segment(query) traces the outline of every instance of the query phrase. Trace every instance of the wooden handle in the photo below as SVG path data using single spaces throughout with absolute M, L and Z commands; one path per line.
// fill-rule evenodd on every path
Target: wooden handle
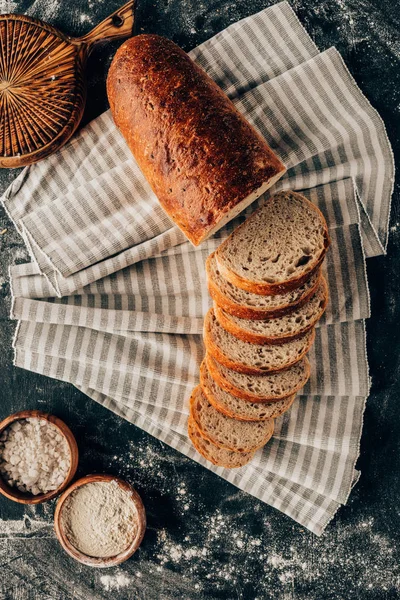
M 132 33 L 134 21 L 136 4 L 136 0 L 131 0 L 100 23 L 86 35 L 78 38 L 72 38 L 71 42 L 75 44 L 80 45 L 85 49 L 85 54 L 89 55 L 94 45 L 101 41 L 129 37 Z

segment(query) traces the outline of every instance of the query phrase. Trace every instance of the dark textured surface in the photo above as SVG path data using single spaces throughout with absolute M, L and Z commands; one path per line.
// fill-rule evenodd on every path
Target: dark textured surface
M 31 510 L 0 498 L 0 599 L 83 600 L 108 598 L 157 600 L 218 598 L 322 600 L 383 600 L 400 598 L 399 552 L 400 507 L 400 413 L 398 406 L 400 363 L 399 293 L 400 289 L 400 206 L 397 186 L 394 199 L 388 256 L 368 260 L 373 316 L 368 323 L 368 345 L 373 387 L 367 406 L 359 467 L 363 474 L 348 502 L 319 539 L 276 511 L 245 494 L 99 406 L 68 385 L 12 367 L 11 343 L 13 324 L 7 318 L 10 303 L 7 266 L 26 259 L 25 247 L 4 215 L 0 213 L 0 245 L 0 417 L 23 408 L 41 408 L 55 413 L 66 421 L 76 434 L 81 453 L 80 473 L 106 471 L 127 477 L 141 493 L 148 511 L 148 530 L 142 547 L 133 559 L 120 567 L 104 571 L 90 569 L 73 562 L 62 551 L 52 533 L 53 504 Z M 396 156 L 400 155 L 399 124 L 400 86 L 400 0 L 297 0 L 292 5 L 321 50 L 335 44 L 364 92 L 383 116 Z M 157 0 L 139 0 L 137 31 L 164 34 L 188 50 L 232 22 L 268 6 L 268 0 Z M 120 5 L 114 0 L 78 0 L 67 2 L 60 0 L 0 1 L 0 12 L 25 12 L 43 18 L 70 33 L 79 35 Z M 89 63 L 89 94 L 85 122 L 106 109 L 105 75 L 116 45 L 111 44 L 95 50 Z M 0 182 L 3 191 L 17 172 L 1 171 Z

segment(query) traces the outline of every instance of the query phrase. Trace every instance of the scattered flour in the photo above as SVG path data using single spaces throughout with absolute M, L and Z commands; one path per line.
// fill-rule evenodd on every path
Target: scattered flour
M 164 565 L 168 563 L 178 563 L 190 561 L 207 555 L 207 552 L 205 548 L 191 547 L 190 546 L 186 547 L 182 544 L 173 542 L 170 538 L 167 530 L 162 530 L 158 532 L 158 543 L 160 548 L 160 552 L 156 556 L 160 563 L 160 565 Z
M 12 0 L 0 0 L 0 14 L 4 14 L 17 12 L 18 6 L 19 6 L 19 2 Z
M 100 582 L 106 592 L 113 591 L 119 591 L 124 588 L 129 587 L 132 583 L 132 579 L 122 572 L 119 572 L 113 575 L 104 575 L 100 576 Z
M 82 13 L 81 13 L 79 17 L 80 22 L 83 23 L 88 23 L 92 24 L 92 20 L 90 16 L 86 14 Z
M 62 5 L 62 0 L 34 0 L 28 9 L 27 9 L 25 14 L 30 16 L 35 17 L 47 22 L 51 22 L 56 16 L 60 10 Z
M 0 520 L 0 539 L 5 538 L 27 537 L 33 534 L 40 534 L 40 537 L 54 537 L 53 524 L 52 522 L 41 519 L 36 519 L 26 516 L 20 520 Z
M 0 14 L 4 14 L 18 12 L 19 2 L 14 0 L 0 0 Z
M 12 259 L 13 262 L 21 261 L 25 262 L 29 260 L 29 254 L 25 246 L 15 246 L 11 248 L 10 247 L 10 252 Z
M 330 587 L 330 575 L 341 569 L 344 581 L 334 583 L 339 588 L 343 584 L 343 598 L 350 589 L 369 589 L 378 593 L 390 590 L 400 592 L 400 581 L 395 553 L 396 549 L 391 547 L 387 537 L 374 532 L 374 518 L 361 521 L 354 527 L 340 525 L 320 538 L 313 538 L 311 553 L 309 536 L 299 537 L 294 545 L 289 545 L 284 536 L 270 535 L 271 524 L 260 515 L 256 533 L 249 532 L 250 522 L 245 513 L 226 514 L 218 508 L 214 514 L 195 524 L 192 533 L 183 538 L 176 533 L 163 529 L 158 532 L 157 539 L 158 548 L 156 572 L 178 568 L 191 581 L 198 581 L 199 588 L 206 594 L 210 590 L 235 589 L 238 598 L 256 597 L 269 599 L 272 588 L 280 599 L 306 598 L 310 600 L 320 600 Z M 316 591 L 294 596 L 292 591 L 312 581 Z M 240 594 L 237 590 L 248 584 L 253 588 L 250 595 Z M 371 556 L 375 557 L 375 565 L 371 569 Z M 260 563 L 263 567 L 264 576 L 260 575 Z M 201 540 L 202 546 L 198 545 L 194 540 Z

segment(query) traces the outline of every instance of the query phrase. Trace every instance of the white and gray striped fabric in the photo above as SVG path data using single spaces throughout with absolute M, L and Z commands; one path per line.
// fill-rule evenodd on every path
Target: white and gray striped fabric
M 385 252 L 394 173 L 393 158 L 381 118 L 362 95 L 334 47 L 320 53 L 285 1 L 229 27 L 191 52 L 191 56 L 211 75 L 268 141 L 289 169 L 270 193 L 282 189 L 299 189 L 321 208 L 329 223 L 332 245 L 324 267 L 330 291 L 330 303 L 324 319 L 319 323 L 311 355 L 312 377 L 289 412 L 277 420 L 273 440 L 257 454 L 252 463 L 234 472 L 212 466 L 196 453 L 187 439 L 188 398 L 199 377 L 199 366 L 204 354 L 201 336 L 204 315 L 211 304 L 206 285 L 204 265 L 206 258 L 243 218 L 243 214 L 200 247 L 195 249 L 163 212 L 107 112 L 88 125 L 61 152 L 23 171 L 7 191 L 2 200 L 32 255 L 33 263 L 10 267 L 13 301 L 11 317 L 19 321 L 14 340 L 16 366 L 72 383 L 85 394 L 254 496 L 280 510 L 319 535 L 341 504 L 345 503 L 359 475 L 354 466 L 358 457 L 364 407 L 370 386 L 365 343 L 365 320 L 371 315 L 364 258 Z

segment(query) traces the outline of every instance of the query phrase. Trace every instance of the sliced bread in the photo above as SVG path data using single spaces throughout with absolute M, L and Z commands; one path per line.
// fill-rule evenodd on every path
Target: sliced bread
M 222 276 L 236 286 L 253 293 L 270 295 L 285 293 L 303 284 L 321 265 L 330 242 L 325 218 L 317 207 L 300 194 L 290 191 L 285 191 L 277 194 L 269 199 L 263 206 L 258 209 L 223 242 L 215 252 L 218 268 Z
M 269 296 L 252 293 L 237 287 L 222 277 L 219 271 L 215 256 L 215 252 L 208 257 L 206 264 L 207 281 L 209 292 L 214 302 L 228 313 L 244 319 L 262 319 L 282 316 L 303 305 L 315 291 L 319 283 L 320 274 L 320 270 L 314 273 L 309 280 L 296 289 L 283 294 L 271 295 Z
M 300 308 L 294 309 L 291 313 L 281 317 L 261 320 L 244 319 L 231 315 L 215 304 L 214 309 L 215 315 L 220 325 L 227 331 L 236 337 L 244 341 L 254 344 L 279 344 L 300 338 L 315 325 L 322 316 L 326 309 L 328 298 L 328 290 L 325 278 L 321 277 L 319 285 L 312 297 L 304 304 Z
M 302 338 L 276 345 L 267 345 L 253 344 L 239 339 L 224 329 L 217 320 L 213 309 L 210 309 L 205 317 L 204 328 L 204 340 L 206 349 L 218 362 L 227 367 L 242 373 L 253 374 L 260 374 L 276 372 L 287 368 L 299 361 L 309 350 L 314 340 L 315 333 L 313 329 L 306 333 Z
M 220 412 L 229 417 L 244 421 L 263 421 L 276 418 L 280 416 L 290 408 L 297 394 L 295 394 L 276 402 L 269 403 L 251 402 L 239 398 L 222 389 L 214 380 L 211 376 L 207 368 L 205 360 L 201 363 L 200 372 L 200 382 L 202 390 L 210 403 Z
M 237 452 L 251 452 L 265 445 L 271 437 L 274 429 L 273 420 L 254 422 L 246 422 L 231 418 L 224 415 L 218 411 L 212 406 L 199 385 L 193 391 L 190 401 L 190 415 L 203 438 L 207 439 L 220 448 Z
M 272 374 L 260 375 L 248 375 L 239 373 L 220 364 L 207 354 L 205 360 L 207 367 L 209 373 L 218 386 L 227 392 L 241 399 L 254 403 L 267 403 L 278 402 L 283 399 L 298 392 L 304 386 L 308 380 L 310 375 L 310 365 L 308 359 L 305 357 L 287 370 Z
M 197 451 L 200 454 L 214 465 L 226 468 L 239 468 L 251 461 L 256 451 L 246 453 L 236 452 L 220 448 L 207 439 L 203 438 L 193 419 L 189 417 L 188 424 L 188 435 L 194 447 Z

